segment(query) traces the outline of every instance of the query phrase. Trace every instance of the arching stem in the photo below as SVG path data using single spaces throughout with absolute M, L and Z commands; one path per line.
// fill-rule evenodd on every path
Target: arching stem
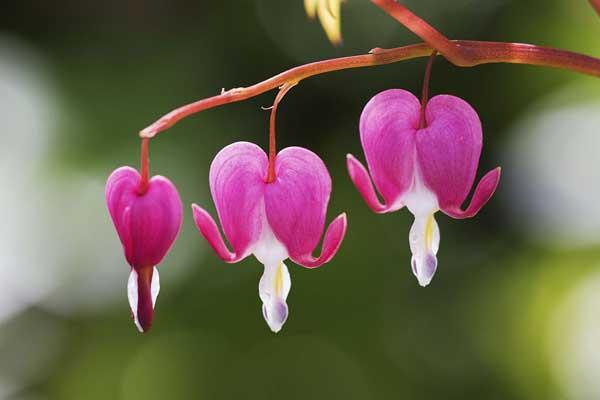
M 429 85 L 431 74 L 432 66 L 437 54 L 435 49 L 430 56 L 427 63 L 423 82 L 422 91 L 421 104 L 419 125 L 419 129 L 422 129 L 426 127 L 425 113 L 428 100 L 429 96 Z
M 291 88 L 295 86 L 299 82 L 289 82 L 281 86 L 277 95 L 271 108 L 269 130 L 269 152 L 268 173 L 266 181 L 268 183 L 274 182 L 276 178 L 275 171 L 275 160 L 277 152 L 276 145 L 276 115 L 279 103 Z
M 491 42 L 459 40 L 450 40 L 414 14 L 394 0 L 372 0 L 377 6 L 396 19 L 426 42 L 390 49 L 374 48 L 367 54 L 337 58 L 315 62 L 295 67 L 251 86 L 232 89 L 178 108 L 166 114 L 139 133 L 141 138 L 151 138 L 174 125 L 183 118 L 208 109 L 231 103 L 245 100 L 282 86 L 290 82 L 297 82 L 309 77 L 340 70 L 381 65 L 429 56 L 434 49 L 456 66 L 470 67 L 489 63 L 503 63 L 524 64 L 564 69 L 593 76 L 600 77 L 600 59 L 569 51 L 519 43 Z M 600 0 L 592 0 L 591 5 L 597 5 Z

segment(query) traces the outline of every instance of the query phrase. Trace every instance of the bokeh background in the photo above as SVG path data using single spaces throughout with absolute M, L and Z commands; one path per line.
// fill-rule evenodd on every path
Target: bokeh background
M 0 15 L 0 176 L 2 180 L 0 238 L 0 398 L 5 399 L 521 399 L 599 399 L 600 390 L 600 80 L 563 71 L 511 65 L 488 65 L 464 70 L 439 59 L 434 66 L 430 92 L 459 95 L 476 107 L 484 124 L 484 147 L 478 176 L 498 164 L 504 171 L 496 196 L 474 220 L 455 221 L 440 214 L 441 243 L 438 272 L 429 288 L 419 287 L 409 268 L 408 232 L 413 217 L 406 211 L 381 216 L 370 213 L 344 171 L 346 152 L 363 158 L 357 128 L 361 109 L 371 96 L 389 87 L 420 91 L 425 59 L 372 68 L 343 71 L 308 79 L 292 90 L 279 108 L 279 146 L 300 145 L 316 151 L 328 165 L 334 184 L 328 219 L 346 210 L 350 228 L 338 257 L 321 269 L 307 270 L 291 264 L 290 317 L 280 334 L 271 333 L 262 318 L 257 286 L 263 268 L 253 257 L 233 266 L 221 263 L 193 227 L 189 204 L 196 202 L 214 212 L 207 179 L 211 158 L 225 145 L 243 139 L 267 146 L 268 111 L 275 92 L 187 118 L 151 143 L 152 172 L 166 175 L 177 185 L 185 205 L 185 223 L 176 244 L 160 268 L 162 284 L 153 330 L 140 336 L 131 321 L 125 292 L 128 269 L 104 204 L 103 185 L 110 172 L 120 165 L 138 165 L 139 143 L 136 132 L 175 107 L 232 87 L 249 85 L 301 63 L 419 41 L 366 0 L 349 0 L 342 6 L 343 47 L 331 47 L 317 22 L 306 19 L 301 0 L 174 1 L 140 0 L 90 2 L 67 0 L 44 2 L 25 0 L 3 3 Z M 585 0 L 408 0 L 404 2 L 452 38 L 530 42 L 600 56 L 600 20 Z

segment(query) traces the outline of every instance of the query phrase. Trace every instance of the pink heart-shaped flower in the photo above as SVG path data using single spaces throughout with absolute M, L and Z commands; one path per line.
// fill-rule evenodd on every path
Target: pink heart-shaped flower
M 429 283 L 437 267 L 436 255 L 439 244 L 439 229 L 432 215 L 439 210 L 454 218 L 473 217 L 493 195 L 500 179 L 500 167 L 488 172 L 477 185 L 469 206 L 464 211 L 461 206 L 471 190 L 476 174 L 482 147 L 482 132 L 481 123 L 475 110 L 465 101 L 455 96 L 439 95 L 428 101 L 425 112 L 425 128 L 419 127 L 421 104 L 413 94 L 405 90 L 393 89 L 376 94 L 365 106 L 360 119 L 360 135 L 371 177 L 365 167 L 350 154 L 347 158 L 347 166 L 350 177 L 370 208 L 375 212 L 380 213 L 395 211 L 405 206 L 415 215 L 415 222 L 410 232 L 410 246 L 413 253 L 412 268 L 421 285 L 425 286 Z M 374 188 L 379 191 L 385 202 L 379 200 Z
M 331 190 L 331 179 L 323 162 L 316 154 L 304 148 L 290 147 L 279 152 L 275 159 L 275 181 L 267 183 L 268 158 L 262 149 L 253 143 L 237 142 L 226 147 L 217 154 L 210 168 L 210 188 L 224 233 L 234 251 L 228 249 L 213 218 L 201 207 L 193 205 L 194 220 L 200 232 L 218 255 L 226 262 L 236 262 L 253 253 L 266 268 L 259 285 L 260 296 L 263 301 L 263 315 L 274 333 L 279 331 L 286 319 L 288 310 L 285 302 L 291 283 L 287 267 L 283 263 L 288 257 L 298 264 L 308 268 L 317 267 L 331 260 L 339 248 L 344 237 L 347 223 L 345 214 L 339 215 L 330 225 L 325 234 L 320 256 L 316 257 L 312 254 L 321 239 Z
M 155 176 L 150 179 L 144 192 L 140 192 L 141 177 L 137 170 L 130 167 L 121 167 L 114 171 L 107 180 L 105 194 L 108 209 L 122 244 L 127 262 L 132 267 L 128 288 L 128 292 L 135 323 L 141 331 L 146 331 L 151 327 L 154 305 L 159 288 L 158 273 L 155 267 L 162 261 L 176 238 L 182 223 L 182 203 L 175 187 L 166 177 Z

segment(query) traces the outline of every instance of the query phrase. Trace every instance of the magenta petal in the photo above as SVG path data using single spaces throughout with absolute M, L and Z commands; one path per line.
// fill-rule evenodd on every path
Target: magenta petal
M 355 157 L 350 154 L 347 154 L 347 169 L 350 177 L 355 186 L 371 210 L 377 213 L 384 213 L 390 211 L 391 207 L 388 205 L 383 204 L 379 201 L 370 177 L 366 169 Z
M 433 97 L 428 103 L 426 110 L 426 119 L 427 127 L 418 131 L 416 137 L 417 159 L 422 177 L 428 187 L 436 194 L 440 209 L 458 209 L 466 198 L 472 187 L 477 169 L 482 146 L 482 130 L 479 118 L 474 109 L 462 99 L 448 95 L 441 95 Z
M 320 240 L 323 230 L 331 188 L 331 178 L 322 160 L 314 153 L 306 149 L 298 147 L 291 147 L 283 150 L 277 155 L 275 164 L 276 180 L 265 187 L 265 206 L 268 222 L 278 240 L 284 244 L 291 259 L 299 263 L 303 260 L 316 267 L 316 261 L 312 261 L 311 255 Z M 334 251 L 337 243 L 328 242 Z M 339 242 L 343 236 L 343 228 L 339 236 Z M 324 257 L 322 262 L 326 262 L 328 258 Z M 339 227 L 334 230 L 339 232 Z
M 360 120 L 360 133 L 362 145 L 370 172 L 377 189 L 384 199 L 387 206 L 387 211 L 393 211 L 402 207 L 401 196 L 411 187 L 413 180 L 415 140 L 415 133 L 419 123 L 420 104 L 417 98 L 410 92 L 399 89 L 391 89 L 378 94 L 369 101 L 362 112 Z
M 310 254 L 306 254 L 290 257 L 294 262 L 308 268 L 315 268 L 330 261 L 335 255 L 340 247 L 346 232 L 347 226 L 347 218 L 345 213 L 342 213 L 332 221 L 327 230 L 324 237 L 322 248 L 320 256 L 316 258 Z
M 168 179 L 161 176 L 155 176 L 150 179 L 146 192 L 142 194 L 138 192 L 141 178 L 138 172 L 130 167 L 121 167 L 113 172 L 107 181 L 105 193 L 108 209 L 123 246 L 128 263 L 135 268 L 154 266 L 160 263 L 173 243 L 179 231 L 182 221 L 182 204 L 175 187 Z
M 192 204 L 193 215 L 194 221 L 198 229 L 218 256 L 225 262 L 232 263 L 239 261 L 245 254 L 241 254 L 231 253 L 228 249 L 222 237 L 214 220 L 210 214 L 196 204 Z
M 228 252 L 221 238 L 217 240 L 218 231 L 215 224 L 206 212 L 201 212 L 199 206 L 194 215 L 197 226 L 220 257 L 231 262 L 238 260 L 248 255 L 250 246 L 260 237 L 264 216 L 263 200 L 268 160 L 266 155 L 262 149 L 256 145 L 248 142 L 236 142 L 222 149 L 213 160 L 210 170 L 210 186 L 212 195 L 224 233 L 234 250 L 235 256 Z
M 484 205 L 490 200 L 498 185 L 501 173 L 501 168 L 497 167 L 486 174 L 481 180 L 476 188 L 471 201 L 465 212 L 459 207 L 454 207 L 442 208 L 442 211 L 453 218 L 460 219 L 469 218 L 475 216 Z

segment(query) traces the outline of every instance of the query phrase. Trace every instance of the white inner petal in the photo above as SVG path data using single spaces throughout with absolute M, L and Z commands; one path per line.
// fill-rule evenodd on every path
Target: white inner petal
M 413 183 L 410 190 L 404 195 L 402 200 L 412 214 L 416 216 L 419 215 L 425 215 L 434 213 L 439 210 L 437 196 L 432 191 L 427 188 L 423 182 L 417 165 L 415 165 L 415 173 Z
M 422 287 L 427 286 L 430 282 L 437 268 L 437 260 L 436 255 L 439 248 L 440 235 L 439 228 L 433 214 L 439 210 L 437 196 L 423 184 L 417 165 L 415 167 L 415 175 L 412 187 L 405 195 L 403 199 L 410 212 L 414 215 L 415 219 L 409 234 L 409 242 L 412 254 L 411 264 L 413 272 Z
M 288 316 L 288 307 L 286 301 L 288 295 L 291 287 L 291 279 L 286 265 L 281 261 L 275 264 L 265 264 L 264 272 L 259 283 L 259 295 L 263 304 L 263 315 L 271 330 L 276 333 L 280 331 Z
M 291 286 L 291 280 L 288 270 L 283 261 L 288 258 L 287 248 L 276 238 L 265 216 L 263 222 L 263 230 L 260 238 L 253 247 L 252 251 L 257 259 L 264 265 L 264 272 L 259 283 L 259 295 L 263 304 L 262 309 L 265 320 L 272 331 L 276 333 L 280 331 L 288 316 L 288 308 L 286 302 Z
M 260 239 L 255 243 L 252 249 L 252 252 L 258 260 L 260 262 L 265 265 L 274 265 L 288 258 L 287 248 L 276 238 L 269 225 L 266 217 L 264 217 L 263 228 Z
M 137 313 L 138 307 L 138 275 L 136 271 L 132 268 L 129 276 L 127 288 L 127 294 L 135 325 L 140 332 L 144 332 L 139 322 Z M 151 285 L 152 304 L 154 308 L 160 289 L 160 280 L 158 270 L 153 266 L 153 271 Z
M 440 235 L 438 226 L 433 213 L 424 215 L 416 215 L 415 220 L 411 228 L 409 236 L 409 241 L 412 254 L 411 264 L 413 272 L 422 287 L 426 286 L 430 283 L 437 268 L 437 260 L 436 256 L 439 246 Z

